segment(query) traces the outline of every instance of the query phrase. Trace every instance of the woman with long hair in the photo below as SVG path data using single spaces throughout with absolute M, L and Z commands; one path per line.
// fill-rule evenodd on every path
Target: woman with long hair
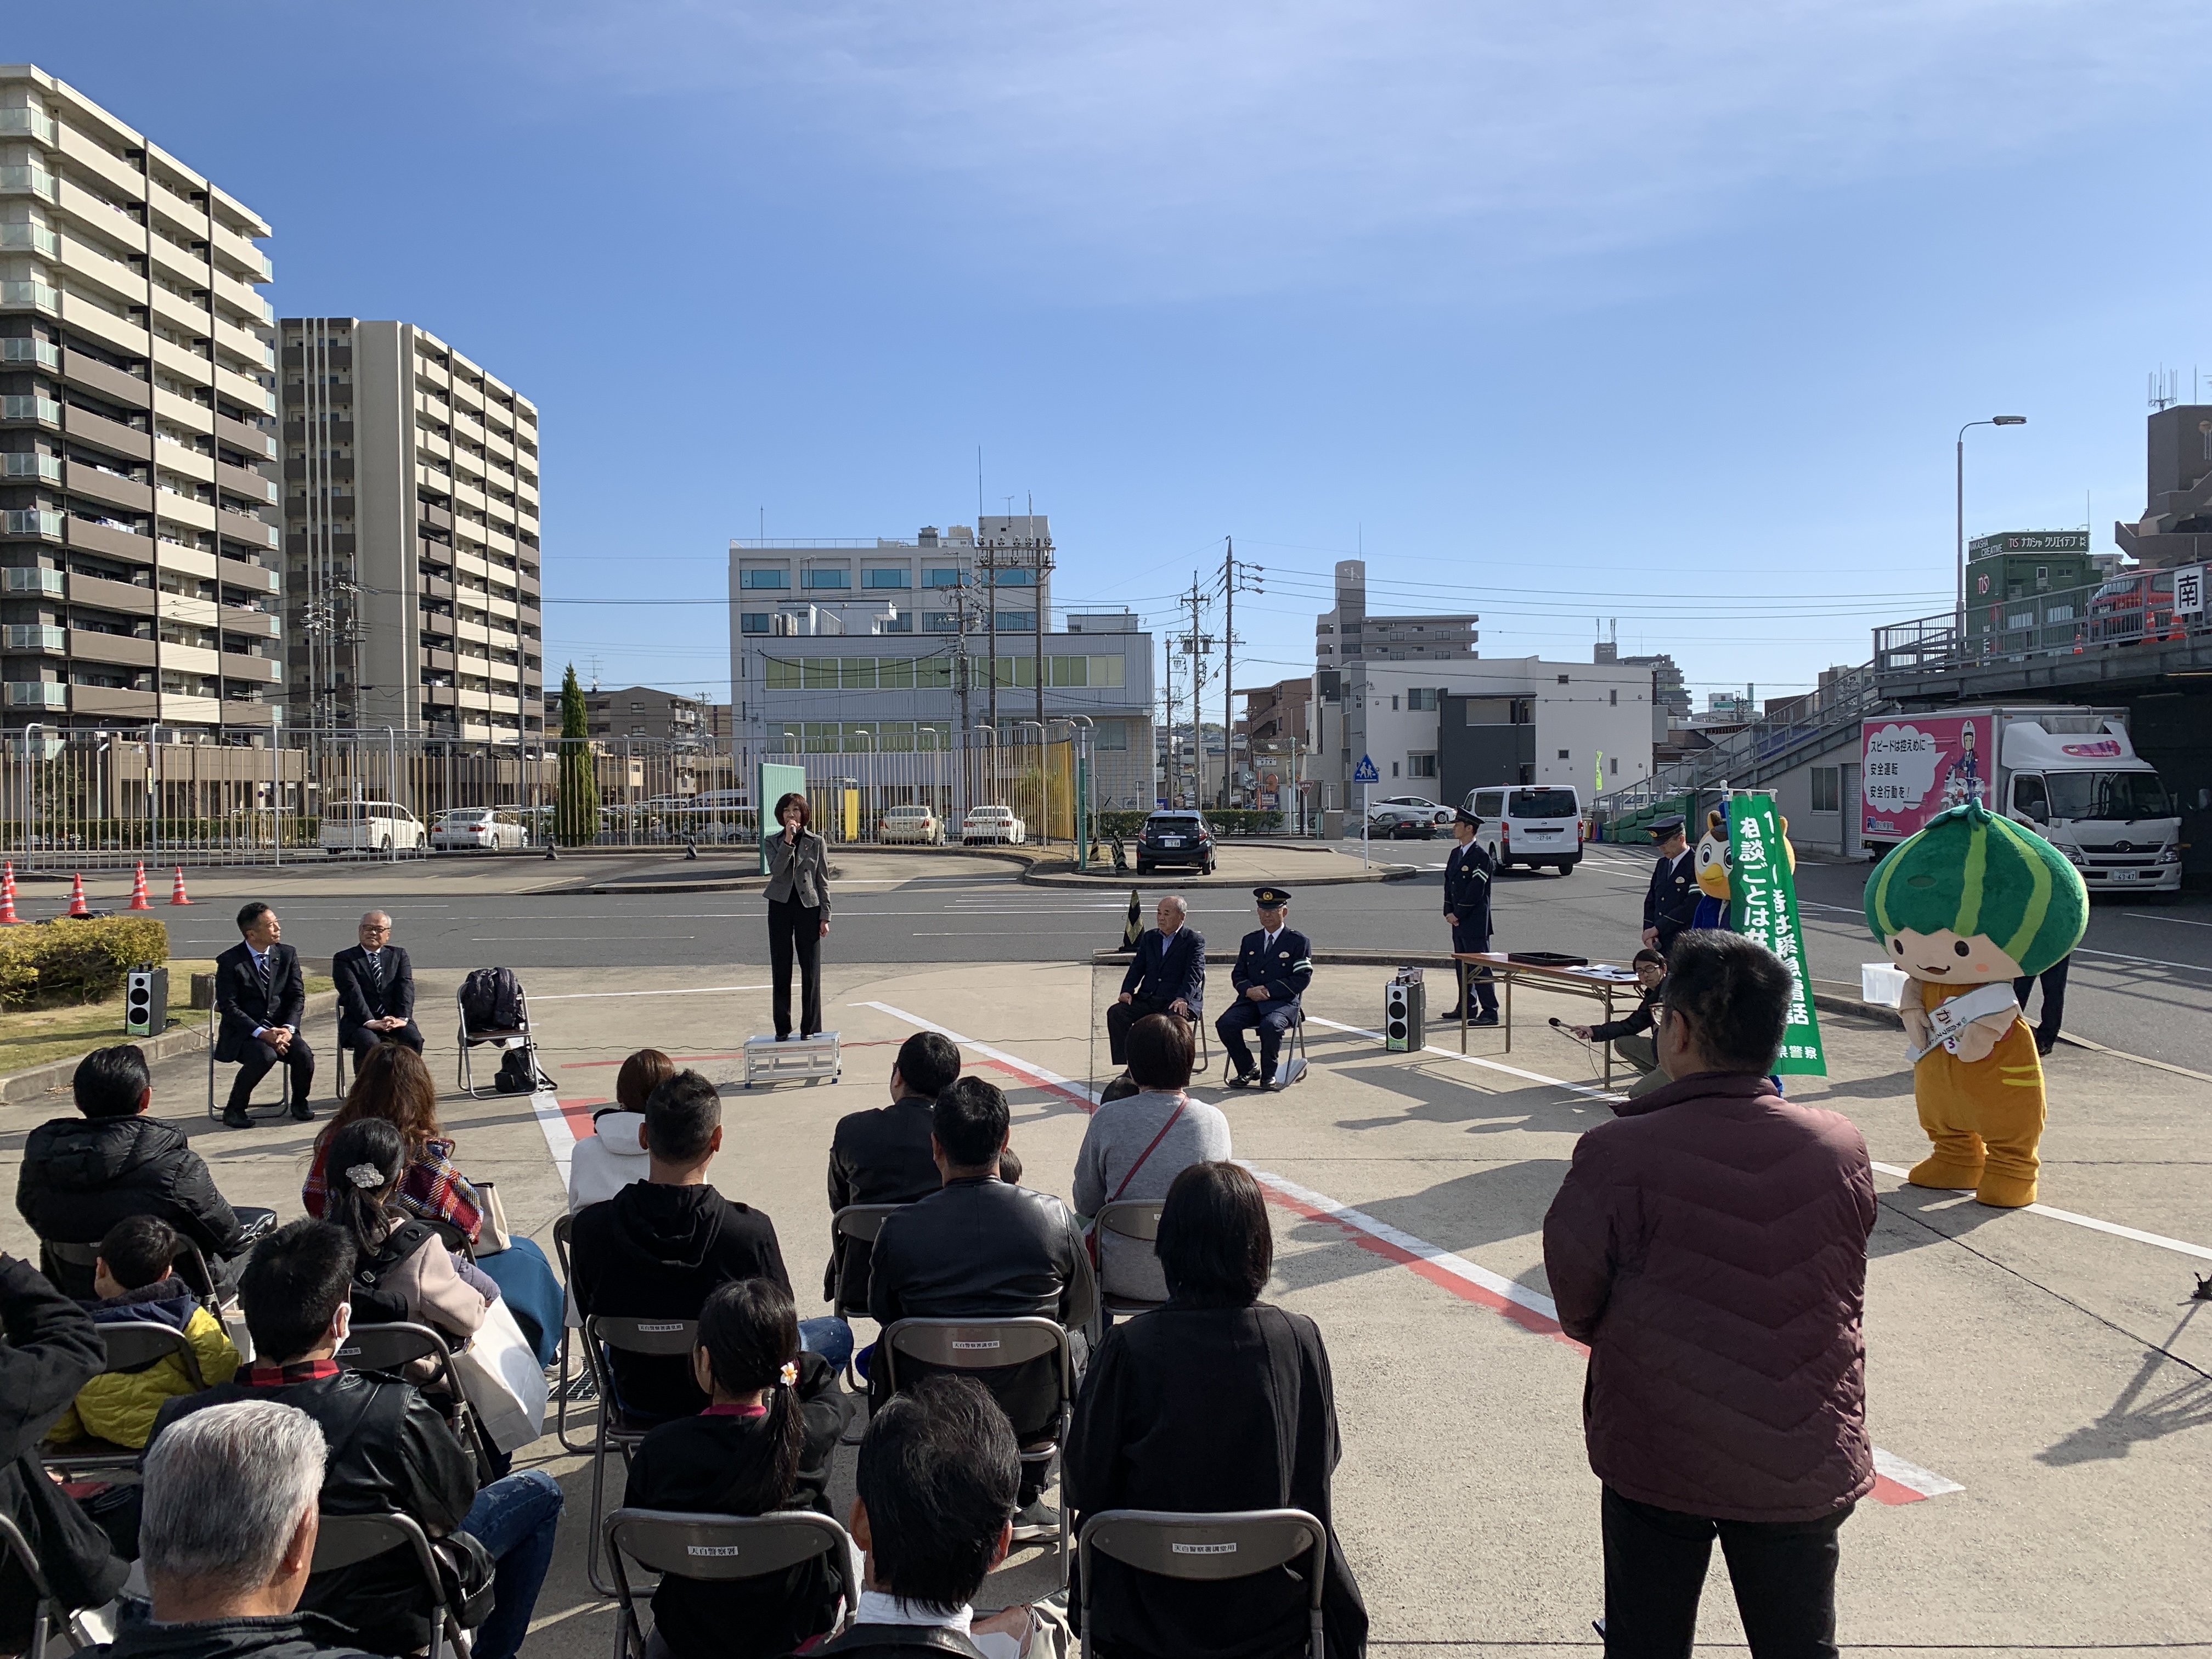
M 798 1035 L 809 1038 L 821 1030 L 820 941 L 830 933 L 830 911 L 826 842 L 809 827 L 811 814 L 804 793 L 786 793 L 776 803 L 773 819 L 781 828 L 769 841 L 769 878 L 766 891 L 769 910 L 773 1010 L 777 1041 L 789 1040 L 793 1030 L 789 981 L 793 956 L 797 956 L 803 992 Z
M 458 1348 L 482 1328 L 492 1295 L 465 1279 L 454 1259 L 429 1224 L 409 1216 L 393 1202 L 409 1161 L 404 1139 L 397 1127 L 380 1118 L 364 1117 L 345 1125 L 329 1139 L 328 1148 L 332 1177 L 327 1188 L 324 1218 L 349 1234 L 357 1255 L 352 1295 L 356 1316 L 361 1322 L 411 1322 L 430 1325 Z
M 811 1508 L 824 1514 L 830 1455 L 843 1425 L 833 1368 L 819 1355 L 801 1351 L 794 1305 L 788 1293 L 765 1279 L 725 1283 L 709 1296 L 700 1315 L 693 1372 L 711 1401 L 701 1414 L 665 1423 L 648 1432 L 629 1466 L 624 1501 L 629 1506 L 696 1514 L 757 1516 L 782 1509 Z M 838 1596 L 824 1561 L 820 1556 L 782 1573 L 734 1582 L 702 1582 L 665 1575 L 653 1598 L 655 1629 L 647 1659 L 761 1659 L 786 1653 L 836 1622 Z

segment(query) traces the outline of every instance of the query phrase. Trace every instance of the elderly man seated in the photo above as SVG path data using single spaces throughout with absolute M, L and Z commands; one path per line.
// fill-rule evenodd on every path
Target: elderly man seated
M 1106 1011 L 1110 1055 L 1115 1065 L 1126 1065 L 1127 1034 L 1138 1021 L 1154 1013 L 1172 1013 L 1193 1023 L 1202 1017 L 1206 939 L 1194 928 L 1187 926 L 1188 905 L 1179 895 L 1169 894 L 1159 899 L 1156 910 L 1157 926 L 1140 935 L 1116 1002 Z
M 1238 998 L 1215 1022 L 1234 1073 L 1226 1079 L 1226 1087 L 1242 1089 L 1252 1086 L 1255 1079 L 1252 1056 L 1243 1034 L 1256 1027 L 1261 1052 L 1255 1081 L 1262 1092 L 1276 1088 L 1279 1051 L 1285 1032 L 1303 1018 L 1300 999 L 1312 976 L 1311 945 L 1304 935 L 1287 927 L 1288 890 L 1272 884 L 1254 889 L 1261 927 L 1243 937 L 1231 979 Z

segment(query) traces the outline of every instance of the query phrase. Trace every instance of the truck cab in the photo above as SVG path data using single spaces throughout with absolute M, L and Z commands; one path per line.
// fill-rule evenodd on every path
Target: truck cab
M 2101 890 L 2176 891 L 2182 884 L 2179 811 L 2154 768 L 2136 756 L 2122 719 L 2076 720 L 2042 721 L 2025 718 L 2005 722 L 2001 740 L 2005 815 L 2041 834 L 2075 864 L 2092 896 Z M 2093 729 L 2076 731 L 2049 728 L 2077 725 Z

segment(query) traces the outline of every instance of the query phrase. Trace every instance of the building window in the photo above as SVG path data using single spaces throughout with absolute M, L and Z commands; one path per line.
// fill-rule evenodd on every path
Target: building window
M 1567 750 L 1560 750 L 1556 752 L 1559 761 L 1568 761 L 1571 757 L 1571 751 Z
M 1570 676 L 1566 674 L 1559 674 L 1557 678 L 1557 684 L 1565 685 L 1570 684 Z
M 950 611 L 925 611 L 923 615 L 922 625 L 924 631 L 934 633 L 951 633 L 957 631 L 957 625 L 956 614 Z
M 1393 761 L 1391 775 L 1395 779 L 1400 776 L 1400 763 Z
M 863 587 L 868 589 L 892 589 L 903 590 L 910 587 L 909 573 L 905 568 L 883 569 L 870 569 L 863 571 Z
M 963 572 L 957 568 L 930 568 L 924 571 L 924 586 L 931 588 L 958 587 L 963 585 Z
M 1095 748 L 1101 752 L 1125 752 L 1128 747 L 1127 723 L 1121 720 L 1109 720 L 1099 723 L 1095 729 L 1094 738 Z
M 911 612 L 905 612 L 896 616 L 881 619 L 877 626 L 877 632 L 884 634 L 911 634 L 914 630 L 914 619 Z
M 1435 711 L 1439 708 L 1437 688 L 1413 688 L 1407 694 L 1407 708 L 1413 711 Z
M 1619 701 L 1619 693 L 1617 689 L 1609 690 L 1609 703 L 1613 706 L 1618 706 Z
M 844 568 L 823 568 L 808 569 L 804 575 L 804 587 L 811 590 L 845 590 L 850 587 L 850 572 Z
M 1395 713 L 1400 709 L 1400 697 L 1395 694 L 1391 699 L 1391 708 Z
M 991 572 L 994 586 L 1034 586 L 1037 585 L 1037 574 L 1032 568 L 1002 568 Z
M 1437 776 L 1437 757 L 1433 754 L 1419 754 L 1407 757 L 1407 775 L 1419 778 L 1434 778 Z
M 996 624 L 999 631 L 1022 630 L 1033 630 L 1037 624 L 1037 613 L 1034 611 L 1002 611 L 996 612 Z
M 1810 772 L 1811 810 L 1817 812 L 1840 811 L 1840 769 L 1833 767 L 1814 767 Z
M 740 586 L 744 589 L 787 589 L 790 586 L 788 571 L 785 569 L 746 569 L 740 572 Z

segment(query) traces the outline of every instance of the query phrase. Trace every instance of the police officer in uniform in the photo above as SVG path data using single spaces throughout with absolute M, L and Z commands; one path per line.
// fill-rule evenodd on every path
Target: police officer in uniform
M 1684 820 L 1680 815 L 1655 819 L 1650 827 L 1659 843 L 1659 854 L 1644 899 L 1642 936 L 1644 944 L 1666 955 L 1678 934 L 1691 925 L 1701 893 L 1695 881 L 1695 863 L 1685 835 Z
M 1233 1070 L 1225 1086 L 1242 1089 L 1255 1082 L 1253 1060 L 1243 1034 L 1256 1026 L 1261 1050 L 1256 1083 L 1262 1092 L 1274 1090 L 1282 1034 L 1302 1018 L 1301 995 L 1312 976 L 1311 946 L 1305 936 L 1286 927 L 1287 890 L 1268 884 L 1254 890 L 1261 927 L 1243 937 L 1231 977 L 1237 1000 L 1217 1018 L 1216 1028 Z
M 1492 884 L 1495 862 L 1474 838 L 1482 820 L 1464 806 L 1455 812 L 1454 832 L 1457 844 L 1449 856 L 1444 873 L 1443 915 L 1452 931 L 1453 950 L 1457 953 L 1490 951 Z M 1498 1022 L 1498 998 L 1489 968 L 1472 969 L 1465 982 L 1476 997 L 1478 1008 L 1470 1023 L 1494 1027 Z M 1456 1008 L 1445 1018 L 1459 1018 Z

